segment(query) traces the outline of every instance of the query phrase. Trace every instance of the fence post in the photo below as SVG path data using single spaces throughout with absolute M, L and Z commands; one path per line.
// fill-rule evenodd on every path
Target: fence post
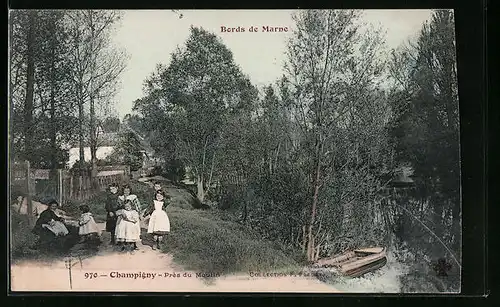
M 69 197 L 72 198 L 73 196 L 73 192 L 74 188 L 73 185 L 73 176 L 74 175 L 70 174 L 70 186 Z
M 63 170 L 61 169 L 58 170 L 59 180 L 59 205 L 62 206 L 63 202 Z
M 33 224 L 33 212 L 32 197 L 31 197 L 33 189 L 32 188 L 31 176 L 30 163 L 27 159 L 25 162 L 26 174 L 26 185 L 27 197 L 26 195 L 27 203 L 27 210 L 28 222 L 31 227 Z

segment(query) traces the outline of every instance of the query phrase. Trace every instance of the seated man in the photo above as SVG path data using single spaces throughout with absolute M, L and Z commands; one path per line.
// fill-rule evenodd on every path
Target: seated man
M 70 233 L 64 223 L 64 219 L 58 216 L 55 212 L 58 204 L 55 200 L 50 200 L 47 205 L 47 209 L 40 213 L 40 215 L 34 227 L 33 232 L 40 237 L 40 243 L 49 243 L 54 242 L 57 238 L 66 236 Z

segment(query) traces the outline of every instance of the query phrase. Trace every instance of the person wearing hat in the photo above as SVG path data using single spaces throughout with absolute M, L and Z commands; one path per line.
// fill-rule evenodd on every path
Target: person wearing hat
M 118 209 L 119 203 L 118 196 L 119 198 L 118 191 L 118 186 L 112 183 L 109 187 L 108 191 L 105 205 L 105 209 L 107 213 L 106 224 L 106 232 L 111 232 L 111 244 L 116 244 L 115 236 L 115 232 L 117 220 L 116 212 Z

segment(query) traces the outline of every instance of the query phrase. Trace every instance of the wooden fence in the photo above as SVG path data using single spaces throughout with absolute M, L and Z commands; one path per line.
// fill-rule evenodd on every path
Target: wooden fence
M 130 178 L 130 167 L 125 165 L 99 167 L 96 182 L 96 188 L 93 187 L 90 174 L 73 174 L 66 170 L 58 169 L 56 178 L 50 178 L 50 170 L 46 169 L 32 169 L 28 161 L 21 163 L 14 163 L 11 165 L 10 180 L 10 188 L 16 190 L 17 194 L 22 194 L 28 198 L 28 206 L 30 206 L 32 197 L 44 198 L 48 192 L 51 196 L 59 200 L 61 204 L 68 200 L 85 200 L 104 190 L 112 183 L 120 185 L 128 182 Z
M 10 165 L 10 181 L 9 185 L 10 197 L 11 198 L 19 196 L 24 196 L 27 202 L 27 212 L 33 212 L 33 208 L 32 197 L 36 191 L 34 191 L 35 183 L 36 173 L 31 170 L 29 161 L 26 161 L 22 163 L 14 163 Z M 28 221 L 30 225 L 34 225 L 34 218 L 30 213 L 28 216 Z M 13 195 L 13 193 L 20 194 L 18 195 Z
M 115 170 L 100 170 L 97 175 L 97 187 L 93 188 L 91 178 L 88 174 L 83 176 L 68 174 L 70 173 L 64 170 L 62 178 L 63 196 L 65 199 L 78 200 L 85 200 L 106 189 L 111 184 L 121 185 L 127 183 L 130 178 L 130 170 L 128 169 L 119 168 Z

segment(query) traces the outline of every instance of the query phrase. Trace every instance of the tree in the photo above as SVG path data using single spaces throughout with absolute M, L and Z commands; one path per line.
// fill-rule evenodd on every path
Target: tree
M 372 102 L 369 94 L 376 85 L 376 81 L 383 67 L 378 56 L 382 42 L 378 33 L 368 33 L 362 30 L 358 20 L 360 12 L 352 10 L 311 10 L 298 13 L 294 17 L 297 29 L 291 38 L 288 49 L 287 76 L 290 82 L 293 97 L 292 104 L 293 114 L 305 141 L 301 144 L 305 154 L 313 158 L 303 164 L 310 175 L 311 201 L 310 214 L 305 226 L 306 233 L 303 239 L 303 246 L 307 252 L 307 259 L 313 261 L 317 258 L 322 242 L 317 242 L 328 236 L 326 228 L 321 226 L 323 220 L 318 218 L 318 207 L 321 202 L 320 192 L 331 183 L 335 173 L 340 171 L 336 165 L 343 159 L 346 165 L 364 165 L 357 141 L 351 140 L 355 148 L 342 146 L 343 131 L 349 131 L 349 126 L 365 120 L 359 111 Z M 343 199 L 339 205 L 348 213 L 352 208 L 352 200 Z
M 71 102 L 72 98 L 68 86 L 66 58 L 67 37 L 64 25 L 64 20 L 65 11 L 29 11 L 17 10 L 10 13 L 11 34 L 9 91 L 11 127 L 11 157 L 15 159 L 29 157 L 33 167 L 41 167 L 54 169 L 62 166 L 65 154 L 62 145 L 72 139 L 73 131 L 73 106 Z M 35 29 L 30 29 L 30 15 L 36 15 L 36 25 Z M 29 97 L 27 108 L 25 106 L 27 93 Z M 28 57 L 28 46 L 30 46 L 30 56 Z M 30 82 L 27 82 L 27 75 L 30 75 Z M 26 148 L 25 141 L 30 144 Z M 25 116 L 30 118 L 27 122 Z
M 37 11 L 30 11 L 28 14 L 28 28 L 26 42 L 27 42 L 26 55 L 27 62 L 26 77 L 26 93 L 24 107 L 24 127 L 25 129 L 24 134 L 25 158 L 28 162 L 31 159 L 33 131 L 33 113 L 34 85 L 35 63 L 35 58 L 34 51 L 36 42 L 35 41 L 35 32 L 37 16 L 36 17 Z
M 120 139 L 111 156 L 109 159 L 112 162 L 129 165 L 131 170 L 135 171 L 139 170 L 142 166 L 144 156 L 143 154 L 143 150 L 140 139 L 138 137 L 133 131 L 128 130 L 124 131 L 120 134 Z
M 108 117 L 103 120 L 102 125 L 104 132 L 118 132 L 120 128 L 120 119 L 116 117 Z
M 41 42 L 41 47 L 38 54 L 40 70 L 38 81 L 41 91 L 40 96 L 42 101 L 48 101 L 47 106 L 43 108 L 45 113 L 40 114 L 40 125 L 49 132 L 47 134 L 49 146 L 50 167 L 52 170 L 52 178 L 56 179 L 56 174 L 55 170 L 61 167 L 65 160 L 61 160 L 61 154 L 66 157 L 66 153 L 60 153 L 63 143 L 70 141 L 74 126 L 72 122 L 74 110 L 74 106 L 71 95 L 71 83 L 69 79 L 69 66 L 67 61 L 68 47 L 68 34 L 65 27 L 65 11 L 40 11 L 39 21 L 41 22 L 40 32 L 40 36 L 48 38 Z
M 91 152 L 92 178 L 95 178 L 97 171 L 97 160 L 96 156 L 98 132 L 98 121 L 96 111 L 96 104 L 99 103 L 104 110 L 114 94 L 119 77 L 125 67 L 125 54 L 113 47 L 110 43 L 110 35 L 113 27 L 120 18 L 120 14 L 116 11 L 79 10 L 70 12 L 68 21 L 70 29 L 72 45 L 71 55 L 72 71 L 72 77 L 75 87 L 78 107 L 79 127 L 80 161 L 84 162 L 85 128 L 85 106 L 88 101 L 89 108 L 89 119 L 88 136 Z
M 149 123 L 148 131 L 168 131 L 160 136 L 160 141 L 151 141 L 164 151 L 174 146 L 173 154 L 192 170 L 197 183 L 197 197 L 202 202 L 211 186 L 220 143 L 221 131 L 229 115 L 247 107 L 251 101 L 252 86 L 249 81 L 235 64 L 231 52 L 220 41 L 216 36 L 200 28 L 192 27 L 190 35 L 183 49 L 178 49 L 172 56 L 171 62 L 167 68 L 159 66 L 154 74 L 146 82 L 146 97 L 136 102 L 135 107 Z
M 417 214 L 429 224 L 436 236 L 452 246 L 455 253 L 460 254 L 460 174 L 458 96 L 457 83 L 456 60 L 453 12 L 446 10 L 439 10 L 434 12 L 430 21 L 424 24 L 416 43 L 403 46 L 392 54 L 391 76 L 395 83 L 391 99 L 396 115 L 393 120 L 391 133 L 397 150 L 397 160 L 402 163 L 410 163 L 414 169 L 414 174 L 419 188 L 417 197 L 424 203 L 428 202 L 431 210 L 421 210 Z

